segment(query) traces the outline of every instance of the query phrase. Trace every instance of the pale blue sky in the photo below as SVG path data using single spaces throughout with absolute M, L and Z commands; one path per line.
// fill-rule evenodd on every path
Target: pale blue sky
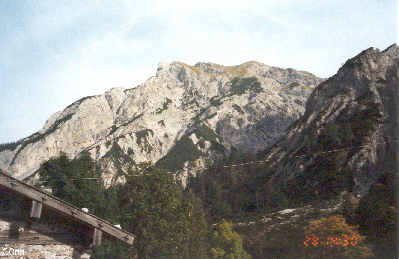
M 236 65 L 253 59 L 269 65 L 309 71 L 320 77 L 328 77 L 334 74 L 345 60 L 370 47 L 383 49 L 398 41 L 398 9 L 396 0 L 246 0 L 201 0 L 108 1 L 16 0 L 0 0 L 0 143 L 18 140 L 39 130 L 50 115 L 62 109 L 79 98 L 90 95 L 100 94 L 113 87 L 134 87 L 154 75 L 159 62 L 181 61 L 193 65 L 198 62 L 212 62 L 224 65 Z

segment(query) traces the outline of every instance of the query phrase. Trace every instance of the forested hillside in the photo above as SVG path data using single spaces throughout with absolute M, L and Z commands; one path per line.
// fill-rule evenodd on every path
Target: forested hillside
M 141 258 L 220 258 L 216 255 L 224 254 L 222 253 L 240 256 L 235 258 L 249 258 L 243 249 L 241 237 L 231 229 L 231 224 L 226 222 L 216 229 L 212 228 L 211 221 L 207 220 L 201 202 L 190 189 L 184 190 L 175 180 L 173 176 L 162 170 L 148 164 L 141 164 L 141 171 L 133 171 L 126 175 L 127 181 L 124 185 L 115 185 L 107 189 L 101 184 L 101 173 L 98 167 L 88 154 L 82 154 L 78 159 L 70 160 L 64 154 L 42 164 L 39 172 L 41 184 L 52 189 L 55 195 L 79 207 L 89 208 L 90 212 L 106 219 L 115 224 L 120 224 L 123 229 L 135 234 L 137 238 L 132 248 L 120 243 L 107 243 L 93 250 L 93 258 L 133 258 L 136 254 Z
M 330 248 L 315 250 L 315 246 L 303 246 L 307 239 L 306 230 L 313 220 L 343 214 L 343 229 L 335 233 L 327 224 L 325 231 L 335 237 L 339 237 L 350 231 L 361 237 L 359 245 L 352 246 L 348 251 L 335 250 L 336 255 L 345 252 L 357 255 L 362 251 L 368 251 L 366 255 L 388 256 L 394 254 L 397 208 L 394 199 L 395 186 L 391 174 L 381 178 L 369 194 L 359 201 L 349 195 L 340 203 L 334 199 L 313 201 L 300 209 L 295 201 L 291 201 L 279 190 L 274 188 L 270 189 L 260 174 L 255 174 L 261 167 L 251 166 L 244 166 L 240 168 L 224 167 L 232 163 L 245 163 L 245 160 L 235 161 L 226 161 L 219 166 L 193 179 L 192 184 L 185 190 L 175 181 L 173 175 L 148 164 L 141 165 L 142 169 L 126 175 L 127 181 L 125 185 L 115 185 L 107 189 L 101 184 L 100 172 L 89 155 L 84 155 L 71 161 L 64 154 L 41 165 L 40 174 L 41 183 L 52 188 L 55 195 L 80 207 L 87 207 L 93 214 L 103 217 L 115 224 L 121 224 L 122 228 L 135 234 L 138 238 L 132 248 L 120 243 L 107 243 L 95 249 L 93 258 L 132 258 L 136 255 L 152 258 L 230 258 L 219 256 L 224 253 L 236 255 L 240 258 L 274 258 L 279 255 L 288 258 L 308 258 L 310 251 L 316 258 Z M 339 209 L 329 212 L 330 208 L 339 203 Z M 374 258 L 372 257 L 348 257 L 343 258 Z

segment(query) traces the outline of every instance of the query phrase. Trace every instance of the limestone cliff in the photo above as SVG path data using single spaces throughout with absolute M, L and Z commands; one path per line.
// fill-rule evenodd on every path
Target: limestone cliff
M 151 162 L 171 171 L 179 171 L 194 173 L 204 166 L 210 164 L 233 151 L 246 152 L 256 152 L 266 147 L 284 134 L 284 130 L 304 113 L 305 103 L 312 90 L 323 80 L 307 72 L 272 67 L 258 62 L 249 62 L 236 66 L 225 66 L 209 63 L 201 63 L 191 66 L 178 62 L 168 63 L 160 63 L 155 75 L 139 86 L 130 89 L 114 88 L 101 95 L 82 98 L 50 117 L 43 128 L 38 132 L 15 143 L 0 145 L 0 168 L 8 171 L 15 177 L 23 179 L 33 174 L 39 167 L 41 163 L 64 152 L 72 158 L 83 152 L 89 152 L 103 167 L 105 184 L 109 184 L 115 175 L 128 171 L 135 164 L 142 162 Z
M 264 151 L 259 153 L 259 158 L 265 158 L 270 162 L 267 166 L 269 171 L 269 184 L 279 186 L 292 197 L 307 197 L 311 199 L 320 196 L 329 196 L 344 189 L 352 190 L 359 195 L 365 194 L 373 183 L 384 174 L 396 174 L 398 162 L 398 125 L 399 49 L 395 44 L 383 51 L 371 48 L 348 60 L 339 70 L 337 74 L 323 82 L 313 91 L 306 104 L 306 112 L 300 119 L 290 126 L 287 134 L 271 147 Z

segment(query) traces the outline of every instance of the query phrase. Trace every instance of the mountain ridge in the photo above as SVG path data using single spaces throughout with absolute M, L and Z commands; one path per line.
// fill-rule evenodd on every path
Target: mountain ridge
M 398 159 L 397 133 L 398 129 L 398 80 L 399 48 L 394 44 L 382 51 L 372 48 L 367 49 L 349 60 L 338 70 L 337 74 L 321 83 L 312 93 L 307 101 L 306 110 L 303 117 L 290 126 L 286 136 L 267 150 L 258 154 L 269 158 L 274 171 L 271 176 L 270 184 L 277 184 L 282 186 L 291 196 L 298 192 L 313 192 L 312 197 L 331 191 L 325 188 L 334 188 L 325 181 L 330 181 L 326 175 L 330 174 L 335 177 L 347 178 L 350 183 L 339 183 L 344 187 L 351 189 L 360 195 L 364 195 L 384 172 L 392 171 L 396 172 Z M 332 155 L 330 160 L 317 153 L 321 151 L 339 149 L 348 148 L 349 150 L 341 152 L 339 160 Z M 358 151 L 350 150 L 349 148 L 365 145 L 369 146 Z M 333 171 L 337 172 L 336 176 Z
M 102 164 L 108 184 L 117 172 L 125 172 L 130 169 L 118 166 L 117 158 L 109 156 L 123 153 L 125 158 L 134 164 L 149 161 L 154 163 L 166 157 L 168 153 L 184 137 L 188 137 L 184 141 L 191 143 L 196 147 L 197 155 L 190 156 L 194 161 L 181 161 L 185 172 L 188 173 L 188 168 L 200 167 L 230 153 L 233 148 L 244 152 L 254 152 L 271 143 L 289 123 L 298 118 L 304 110 L 303 106 L 312 89 L 323 80 L 307 72 L 300 72 L 293 69 L 282 69 L 268 66 L 259 62 L 250 61 L 236 66 L 223 66 L 211 63 L 200 62 L 193 66 L 178 62 L 159 64 L 155 75 L 136 87 L 128 89 L 120 88 L 112 88 L 101 95 L 84 97 L 51 116 L 40 131 L 11 145 L 3 145 L 0 149 L 0 167 L 11 172 L 16 177 L 25 178 L 32 174 L 45 160 L 64 152 L 72 158 L 85 151 Z M 200 132 L 208 134 L 208 136 L 198 136 Z M 253 129 L 252 125 L 257 125 L 258 130 Z M 112 148 L 115 142 L 119 147 Z M 202 129 L 195 134 L 198 127 Z

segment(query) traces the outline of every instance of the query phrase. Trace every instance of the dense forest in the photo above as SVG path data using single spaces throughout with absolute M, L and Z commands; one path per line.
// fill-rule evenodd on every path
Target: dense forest
M 267 164 L 249 164 L 239 167 L 223 167 L 226 165 L 255 160 L 255 156 L 235 154 L 199 175 L 190 179 L 188 187 L 184 189 L 176 182 L 173 175 L 150 164 L 142 164 L 124 176 L 126 180 L 125 185 L 115 184 L 108 188 L 104 188 L 101 181 L 101 170 L 86 152 L 75 159 L 71 160 L 64 154 L 43 163 L 39 171 L 40 184 L 52 188 L 55 195 L 79 207 L 87 207 L 96 215 L 104 218 L 115 224 L 120 224 L 126 230 L 136 235 L 137 239 L 132 248 L 118 242 L 106 243 L 94 249 L 92 258 L 172 258 L 329 258 L 327 254 L 336 256 L 330 258 L 391 258 L 395 253 L 397 205 L 394 200 L 397 186 L 394 182 L 394 175 L 387 173 L 374 185 L 369 194 L 359 200 L 347 198 L 340 214 L 333 217 L 311 220 L 305 230 L 295 231 L 288 229 L 278 233 L 280 240 L 274 241 L 260 232 L 264 223 L 258 223 L 254 225 L 236 224 L 242 222 L 256 221 L 267 213 L 306 204 L 301 200 L 294 199 L 278 188 L 267 184 Z
M 173 175 L 169 174 L 162 170 L 147 164 L 142 164 L 138 171 L 132 171 L 126 176 L 127 182 L 123 185 L 115 185 L 105 189 L 100 180 L 101 172 L 88 154 L 82 154 L 79 158 L 71 160 L 63 153 L 60 157 L 49 160 L 42 165 L 39 171 L 41 184 L 52 188 L 55 195 L 79 207 L 86 207 L 96 215 L 104 218 L 115 224 L 121 224 L 122 228 L 138 236 L 133 248 L 117 243 L 108 243 L 94 249 L 92 258 L 133 258 L 134 255 L 138 255 L 142 258 L 218 258 L 222 254 L 236 258 L 249 258 L 243 249 L 241 237 L 232 229 L 231 223 L 226 222 L 217 228 L 213 228 L 208 222 L 201 202 L 190 189 L 185 190 L 175 182 Z

